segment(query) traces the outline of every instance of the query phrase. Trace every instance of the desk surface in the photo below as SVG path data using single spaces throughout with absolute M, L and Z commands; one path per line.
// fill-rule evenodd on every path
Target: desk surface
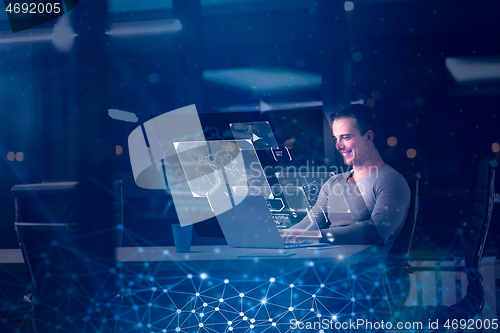
M 376 247 L 372 247 L 365 245 L 348 245 L 335 248 L 329 248 L 325 249 L 317 248 L 302 248 L 282 250 L 280 249 L 261 249 L 231 248 L 228 246 L 193 246 L 190 253 L 175 253 L 175 247 L 125 247 L 116 249 L 116 256 L 117 262 L 134 264 L 132 263 L 157 262 L 176 264 L 182 263 L 189 264 L 208 262 L 212 263 L 211 266 L 227 266 L 228 262 L 238 265 L 250 262 L 261 265 L 266 262 L 266 266 L 272 266 L 280 262 L 295 262 L 299 261 L 322 262 L 329 262 L 336 265 L 343 263 L 345 265 L 347 260 L 366 260 L 372 256 Z M 23 258 L 20 249 L 0 249 L 0 264 L 23 264 Z M 293 253 L 293 256 L 283 256 L 282 252 Z M 276 257 L 271 255 L 276 253 Z M 238 257 L 244 255 L 247 257 Z
M 156 269 L 164 271 L 175 271 L 179 270 L 194 271 L 230 271 L 235 273 L 240 272 L 274 270 L 286 270 L 308 266 L 320 266 L 324 268 L 336 268 L 345 267 L 360 260 L 369 260 L 372 256 L 376 247 L 364 245 L 355 245 L 343 246 L 321 250 L 320 248 L 313 249 L 301 248 L 283 250 L 279 249 L 261 249 L 233 248 L 227 246 L 193 246 L 190 253 L 175 253 L 175 247 L 148 247 L 116 248 L 116 257 L 118 262 L 132 269 L 137 269 L 145 264 L 157 267 Z M 291 256 L 279 256 L 284 252 L 295 253 Z M 273 253 L 277 256 L 267 256 Z M 247 257 L 238 257 L 243 255 Z
M 296 259 L 300 260 L 307 259 L 328 259 L 343 260 L 360 253 L 371 247 L 367 245 L 349 245 L 332 248 L 321 249 L 321 247 L 315 248 L 275 249 L 264 249 L 232 248 L 226 245 L 224 246 L 193 246 L 190 253 L 176 253 L 175 247 L 125 247 L 116 249 L 117 262 L 133 262 L 176 261 L 219 261 L 234 260 L 275 259 Z M 294 255 L 288 256 L 283 254 L 290 253 Z

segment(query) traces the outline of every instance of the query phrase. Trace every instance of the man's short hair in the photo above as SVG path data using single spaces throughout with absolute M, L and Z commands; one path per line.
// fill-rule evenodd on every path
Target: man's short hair
M 331 116 L 332 124 L 335 119 L 348 118 L 352 118 L 356 119 L 357 125 L 361 135 L 366 134 L 371 129 L 376 135 L 378 130 L 377 124 L 377 120 L 371 108 L 363 104 L 352 104 L 339 107 Z M 377 135 L 374 136 L 377 137 Z

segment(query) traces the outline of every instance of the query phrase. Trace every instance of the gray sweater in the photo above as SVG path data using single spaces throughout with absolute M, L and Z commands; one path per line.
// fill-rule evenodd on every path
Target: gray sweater
M 323 237 L 323 242 L 338 244 L 369 244 L 384 245 L 384 252 L 388 252 L 403 226 L 409 206 L 411 196 L 409 187 L 404 177 L 389 165 L 385 164 L 382 167 L 352 185 L 348 184 L 347 180 L 352 171 L 334 176 L 323 185 L 316 203 L 310 213 L 310 217 L 317 221 Z M 308 225 L 311 220 L 307 217 L 293 228 L 312 229 Z

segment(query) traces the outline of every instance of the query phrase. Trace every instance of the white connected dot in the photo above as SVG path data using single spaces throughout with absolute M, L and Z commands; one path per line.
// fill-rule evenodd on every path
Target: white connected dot
M 239 316 L 243 317 L 245 315 L 243 314 L 245 313 L 241 312 L 240 311 Z
M 275 282 L 275 278 L 271 277 L 273 278 L 271 278 L 268 280 L 272 283 L 273 282 Z
M 205 279 L 208 278 L 208 275 L 205 273 L 201 273 L 200 276 L 201 279 Z
M 180 327 L 176 327 L 175 330 L 176 332 L 180 332 L 181 328 L 180 330 Z M 162 330 L 165 331 L 166 333 L 166 330 Z
M 273 321 L 272 326 L 276 326 L 276 323 L 274 322 Z
M 219 307 L 217 307 L 213 310 L 218 311 L 219 311 Z
M 310 311 L 313 312 L 314 312 L 314 308 L 310 308 Z
M 188 274 L 187 277 L 188 279 L 192 279 L 193 275 L 192 274 Z
M 263 304 L 266 304 L 267 301 L 264 299 L 260 302 Z
M 317 314 L 317 317 L 320 318 L 321 316 L 321 314 Z
M 240 293 L 239 296 L 241 298 L 245 297 L 244 296 L 244 293 Z
M 323 288 L 326 286 L 323 284 L 321 284 L 320 287 Z
M 198 325 L 200 328 L 203 327 L 203 323 L 199 323 L 199 325 Z
M 203 302 L 203 307 L 207 307 L 208 305 L 209 304 L 205 302 L 204 304 Z
M 221 298 L 220 297 L 219 302 L 223 303 L 221 302 L 224 302 L 224 300 L 225 299 Z
M 254 327 L 254 325 L 250 325 L 250 328 L 253 329 Z
M 248 319 L 247 315 L 246 317 L 245 315 L 243 318 L 244 321 L 247 321 Z
M 230 280 L 226 279 L 224 281 L 225 284 L 229 283 L 229 281 Z
M 316 297 L 316 294 L 312 294 L 311 297 L 314 298 Z
M 290 288 L 294 288 L 294 284 L 290 284 L 289 286 Z
M 198 292 L 194 295 L 198 297 L 199 295 L 200 297 L 200 292 L 199 294 Z
M 233 331 L 233 327 L 230 326 L 228 329 L 229 331 Z
M 204 317 L 204 313 L 200 313 L 199 315 L 200 317 Z
M 176 311 L 178 314 L 181 313 L 181 309 L 177 309 Z
M 193 310 L 191 310 L 192 313 L 196 313 L 195 312 L 194 308 Z
M 293 311 L 294 308 L 293 307 L 289 307 L 288 309 L 289 311 Z
M 251 319 L 250 320 L 251 323 L 255 323 L 255 319 L 253 318 Z
M 232 321 L 228 321 L 227 323 L 228 325 L 232 325 Z

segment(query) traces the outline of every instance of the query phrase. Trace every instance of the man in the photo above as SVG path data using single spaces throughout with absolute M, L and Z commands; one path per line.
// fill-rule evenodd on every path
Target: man
M 332 128 L 337 150 L 341 153 L 345 164 L 352 167 L 351 171 L 336 175 L 328 180 L 323 186 L 317 201 L 309 214 L 299 223 L 293 227 L 281 232 L 286 241 L 299 241 L 310 240 L 335 244 L 370 244 L 383 245 L 384 250 L 381 254 L 386 255 L 400 231 L 405 220 L 410 200 L 410 189 L 403 176 L 383 161 L 374 143 L 376 128 L 376 120 L 373 116 L 370 108 L 364 105 L 356 104 L 339 108 L 332 117 L 333 123 Z M 349 211 L 342 213 L 335 209 L 339 199 L 339 191 L 347 203 Z M 312 225 L 319 225 L 320 230 L 310 230 Z M 311 219 L 316 219 L 317 224 L 311 223 Z

